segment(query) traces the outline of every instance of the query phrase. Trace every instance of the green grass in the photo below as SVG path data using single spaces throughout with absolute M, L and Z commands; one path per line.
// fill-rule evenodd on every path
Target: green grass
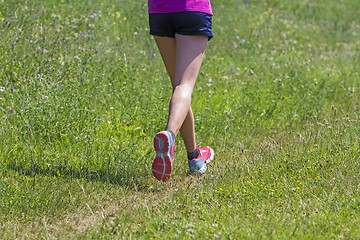
M 4 239 L 110 239 L 216 238 L 225 239 L 360 239 L 359 223 L 360 197 L 359 191 L 360 147 L 359 95 L 360 7 L 357 0 L 328 0 L 260 1 L 220 0 L 212 2 L 214 13 L 213 23 L 215 38 L 210 41 L 193 96 L 192 106 L 195 113 L 197 140 L 214 148 L 216 156 L 205 176 L 189 177 L 185 149 L 179 136 L 172 178 L 166 183 L 157 182 L 150 171 L 154 155 L 152 144 L 153 135 L 165 127 L 171 87 L 158 51 L 149 33 L 146 1 L 63 1 L 0 1 L 0 168 L 0 235 Z

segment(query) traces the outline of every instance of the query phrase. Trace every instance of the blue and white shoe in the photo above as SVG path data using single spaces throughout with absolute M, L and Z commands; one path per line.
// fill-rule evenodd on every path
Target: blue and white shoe
M 197 147 L 199 150 L 199 154 L 198 158 L 194 158 L 194 159 L 188 161 L 188 163 L 190 170 L 190 174 L 196 175 L 200 175 L 204 174 L 207 169 L 207 164 L 209 164 L 214 158 L 214 153 L 213 149 L 208 146 L 205 147 L 201 149 L 198 148 L 198 145 Z

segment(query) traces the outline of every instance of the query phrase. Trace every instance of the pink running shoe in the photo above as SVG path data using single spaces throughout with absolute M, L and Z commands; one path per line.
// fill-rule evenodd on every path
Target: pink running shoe
M 197 147 L 199 150 L 199 154 L 198 158 L 193 159 L 188 161 L 189 166 L 190 170 L 190 173 L 196 175 L 200 175 L 204 174 L 207 169 L 207 164 L 208 164 L 212 161 L 214 157 L 214 153 L 213 149 L 208 146 L 205 147 L 201 149 L 198 148 L 199 144 Z
M 154 138 L 154 148 L 156 152 L 156 156 L 152 165 L 152 171 L 155 178 L 159 180 L 164 182 L 168 180 L 169 179 L 171 175 L 173 162 L 174 158 L 174 153 L 176 149 L 172 135 L 169 131 L 163 131 L 158 133 L 157 133 L 155 137 Z

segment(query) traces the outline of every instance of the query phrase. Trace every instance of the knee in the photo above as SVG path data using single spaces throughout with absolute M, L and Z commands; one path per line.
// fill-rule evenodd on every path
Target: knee
M 193 88 L 192 87 L 185 84 L 179 84 L 173 88 L 173 96 L 179 97 L 183 99 L 191 98 Z

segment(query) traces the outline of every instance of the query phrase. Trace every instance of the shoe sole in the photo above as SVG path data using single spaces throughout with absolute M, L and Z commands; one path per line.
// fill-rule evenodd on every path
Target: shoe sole
M 170 145 L 168 135 L 167 137 L 166 133 L 160 132 L 154 137 L 154 148 L 156 152 L 156 156 L 152 165 L 152 171 L 154 176 L 157 180 L 165 182 L 170 178 L 172 170 L 172 161 L 171 161 L 169 145 Z

